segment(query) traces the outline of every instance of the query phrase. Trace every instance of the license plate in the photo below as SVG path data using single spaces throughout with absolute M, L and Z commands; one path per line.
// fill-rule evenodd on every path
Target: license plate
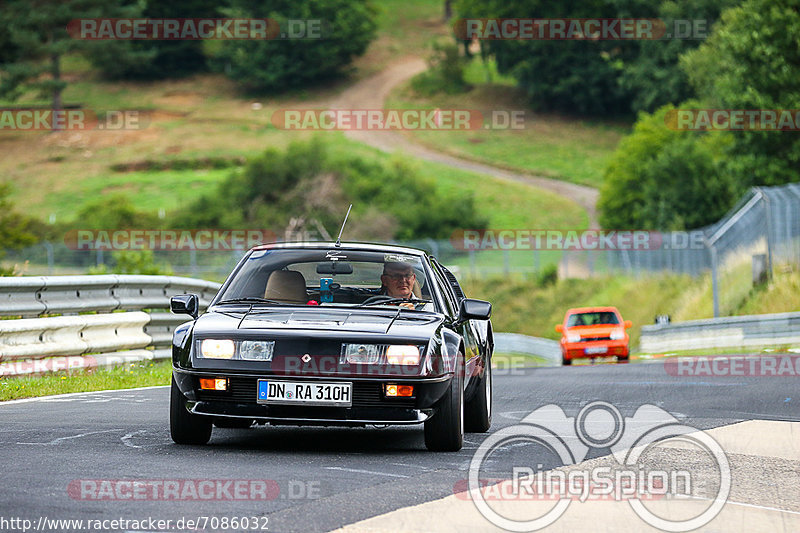
M 257 403 L 276 404 L 342 406 L 349 407 L 352 403 L 352 383 L 293 382 L 268 380 L 258 380 Z
M 599 354 L 603 354 L 607 353 L 608 349 L 607 347 L 603 346 L 599 346 L 597 347 L 589 347 L 585 348 L 585 354 L 590 355 Z

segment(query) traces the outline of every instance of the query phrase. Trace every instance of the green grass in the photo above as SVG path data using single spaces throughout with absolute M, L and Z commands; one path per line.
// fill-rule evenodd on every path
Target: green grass
M 549 366 L 551 363 L 545 359 L 528 354 L 508 353 L 492 353 L 492 360 L 493 365 L 497 373 L 507 369 L 545 366 Z
M 6 378 L 0 379 L 0 401 L 77 392 L 124 389 L 162 385 L 169 385 L 171 373 L 171 361 L 161 361 L 159 362 L 144 362 L 112 368 L 104 368 L 89 372 L 85 371 L 79 371 L 34 377 Z
M 409 131 L 405 134 L 426 146 L 457 156 L 510 169 L 597 187 L 602 183 L 603 171 L 620 138 L 629 130 L 630 124 L 584 120 L 552 114 L 533 113 L 523 92 L 515 87 L 511 78 L 499 76 L 493 83 L 485 83 L 485 67 L 476 60 L 467 69 L 467 79 L 476 86 L 467 92 L 453 95 L 441 94 L 430 97 L 421 96 L 412 89 L 411 82 L 394 90 L 387 102 L 388 108 L 467 109 L 482 111 L 485 125 L 493 125 L 493 112 L 524 111 L 525 120 L 522 129 L 501 129 L 489 128 L 467 131 Z
M 685 287 L 693 282 L 686 276 L 661 276 L 635 279 L 619 276 L 615 277 L 559 280 L 556 284 L 546 287 L 537 287 L 534 281 L 515 276 L 506 276 L 483 279 L 463 279 L 466 294 L 472 297 L 490 300 L 493 304 L 493 329 L 499 332 L 513 332 L 557 340 L 561 335 L 554 330 L 555 325 L 562 322 L 566 309 L 582 306 L 611 305 L 619 309 L 624 319 L 633 321 L 633 327 L 629 331 L 633 346 L 637 344 L 641 325 L 653 323 L 656 314 L 674 314 L 673 309 L 679 306 Z

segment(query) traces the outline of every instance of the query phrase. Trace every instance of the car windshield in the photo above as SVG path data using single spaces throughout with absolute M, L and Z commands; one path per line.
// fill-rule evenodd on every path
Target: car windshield
M 615 313 L 610 311 L 604 311 L 602 312 L 592 312 L 576 313 L 569 316 L 567 323 L 567 327 L 597 325 L 620 324 L 619 320 Z
M 338 249 L 269 249 L 253 251 L 234 274 L 227 287 L 217 300 L 217 304 L 240 303 L 258 305 L 295 306 L 383 307 L 387 306 L 429 311 L 437 310 L 420 256 L 400 253 Z

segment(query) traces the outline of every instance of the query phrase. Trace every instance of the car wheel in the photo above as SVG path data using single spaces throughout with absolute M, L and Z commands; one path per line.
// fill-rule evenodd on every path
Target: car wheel
M 466 431 L 480 433 L 488 431 L 491 425 L 492 415 L 492 375 L 491 364 L 487 364 L 484 371 L 484 375 L 480 379 L 477 390 L 474 397 L 465 405 L 465 427 Z
M 572 364 L 572 360 L 570 359 L 562 358 L 563 365 L 565 366 L 569 366 Z
M 625 355 L 627 356 L 617 356 L 617 363 L 624 364 L 629 362 L 629 356 Z
M 171 384 L 170 407 L 170 431 L 173 441 L 178 444 L 189 444 L 200 445 L 205 444 L 209 441 L 212 431 L 212 423 L 202 417 L 192 414 L 187 410 L 185 405 L 186 399 L 178 387 L 173 376 Z
M 464 421 L 463 370 L 458 368 L 452 378 L 448 389 L 444 396 L 438 402 L 433 416 L 424 423 L 425 444 L 430 451 L 459 451 L 463 445 Z

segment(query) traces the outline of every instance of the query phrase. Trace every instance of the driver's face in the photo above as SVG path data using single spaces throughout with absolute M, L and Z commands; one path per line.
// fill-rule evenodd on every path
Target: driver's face
M 386 288 L 387 294 L 392 297 L 409 298 L 413 297 L 413 286 L 416 279 L 413 270 L 393 270 L 381 276 L 382 283 Z

